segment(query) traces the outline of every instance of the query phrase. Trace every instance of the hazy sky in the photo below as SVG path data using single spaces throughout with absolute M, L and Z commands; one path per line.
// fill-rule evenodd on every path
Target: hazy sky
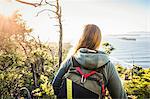
M 98 25 L 101 29 L 102 30 L 102 34 L 106 34 L 123 33 L 134 31 L 150 31 L 150 0 L 64 0 L 63 5 L 65 20 L 66 30 L 68 27 L 69 32 L 72 33 L 72 32 L 77 35 L 79 35 L 81 29 L 79 28 L 84 24 L 89 23 L 93 23 Z
M 64 33 L 64 41 L 68 41 L 73 42 L 79 38 L 82 33 L 83 26 L 86 24 L 90 23 L 97 24 L 100 28 L 102 32 L 103 35 L 108 34 L 114 34 L 125 33 L 135 31 L 150 31 L 150 0 L 62 0 L 62 9 Z M 37 12 L 42 8 L 36 8 L 28 6 L 26 6 L 22 4 L 14 2 L 13 3 L 9 3 L 9 7 L 8 5 L 6 11 L 6 2 L 5 4 L 1 2 L 3 1 L 12 1 L 10 0 L 0 0 L 0 13 L 2 12 L 6 14 L 12 10 L 12 8 L 21 8 L 22 12 L 24 15 L 24 17 L 27 22 L 29 26 L 33 28 L 36 35 L 40 35 L 41 38 L 45 40 L 49 39 L 51 40 L 55 40 L 57 39 L 59 34 L 55 32 L 54 21 L 50 20 L 46 12 L 37 17 L 35 17 Z M 37 1 L 39 0 L 35 0 L 33 1 Z M 27 0 L 30 1 L 32 0 Z

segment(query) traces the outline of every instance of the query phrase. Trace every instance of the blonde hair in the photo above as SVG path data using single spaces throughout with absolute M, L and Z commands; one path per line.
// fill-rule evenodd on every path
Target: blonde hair
M 98 26 L 97 26 L 93 24 L 89 24 L 85 26 L 83 33 L 75 49 L 74 50 L 74 54 L 81 48 L 87 48 L 91 50 L 97 50 L 95 49 L 99 48 L 101 41 L 101 32 Z

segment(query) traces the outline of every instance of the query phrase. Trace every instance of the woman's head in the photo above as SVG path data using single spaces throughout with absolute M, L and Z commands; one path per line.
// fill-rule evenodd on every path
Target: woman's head
M 79 41 L 79 42 L 76 47 L 75 52 L 75 53 L 81 48 L 87 48 L 92 50 L 96 50 L 98 47 L 99 49 L 99 47 L 101 40 L 101 32 L 98 26 L 97 26 L 93 24 L 89 24 L 85 26 L 83 33 Z

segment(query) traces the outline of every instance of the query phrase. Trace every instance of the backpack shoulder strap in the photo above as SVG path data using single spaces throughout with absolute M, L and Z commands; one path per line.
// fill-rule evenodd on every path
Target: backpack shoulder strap
M 109 61 L 102 66 L 96 69 L 96 72 L 101 73 L 103 75 L 103 79 L 105 83 L 105 87 L 108 83 L 108 80 L 106 76 L 107 74 L 105 68 L 110 61 Z
M 73 67 L 76 67 L 81 66 L 76 60 L 74 56 L 71 57 Z

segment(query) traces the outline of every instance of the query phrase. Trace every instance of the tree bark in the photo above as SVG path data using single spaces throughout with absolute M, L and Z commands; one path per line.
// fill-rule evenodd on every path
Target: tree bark
M 38 86 L 37 81 L 36 69 L 35 64 L 33 64 L 31 63 L 32 72 L 34 84 L 35 88 L 39 87 Z
M 62 22 L 61 18 L 62 18 L 61 14 L 62 16 L 62 11 L 60 5 L 59 4 L 59 0 L 56 0 L 56 6 L 57 8 L 56 13 L 59 25 L 59 49 L 58 54 L 59 58 L 59 62 L 58 66 L 60 67 L 60 66 L 62 62 L 62 47 L 63 37 L 63 33 Z

